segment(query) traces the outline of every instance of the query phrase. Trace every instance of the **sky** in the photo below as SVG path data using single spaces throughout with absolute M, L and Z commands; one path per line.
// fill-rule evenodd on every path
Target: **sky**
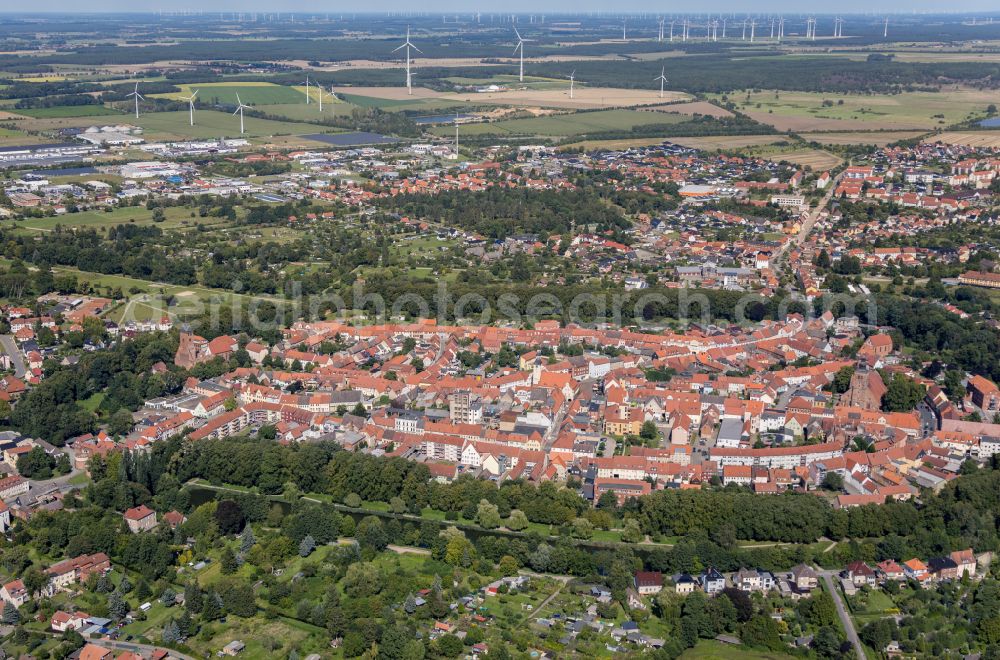
M 509 0 L 500 5 L 484 2 L 479 5 L 463 0 L 380 0 L 363 4 L 335 1 L 324 3 L 306 0 L 92 0 L 82 3 L 77 0 L 35 0 L 28 5 L 14 3 L 4 10 L 22 10 L 52 12 L 75 12 L 185 10 L 283 12 L 300 11 L 344 13 L 362 10 L 372 12 L 393 11 L 456 12 L 488 11 L 517 12 L 579 12 L 583 11 L 676 13 L 685 12 L 717 12 L 756 13 L 775 12 L 824 14 L 832 12 L 885 13 L 987 11 L 1000 15 L 1000 4 L 993 0 L 884 0 L 874 3 L 869 0 L 841 0 L 833 4 L 816 0 L 762 0 L 758 2 L 742 2 L 738 0 L 706 0 L 697 3 L 657 2 L 650 0 L 619 0 L 610 3 L 605 0 Z

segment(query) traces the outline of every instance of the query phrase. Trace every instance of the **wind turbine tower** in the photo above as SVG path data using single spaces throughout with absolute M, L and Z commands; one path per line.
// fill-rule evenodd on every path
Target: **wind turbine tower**
M 188 97 L 182 97 L 182 99 L 187 101 L 189 105 L 189 116 L 190 126 L 194 126 L 194 113 L 195 111 L 194 100 L 199 90 L 194 90 L 192 94 Z
M 523 82 L 524 49 L 524 44 L 525 42 L 515 27 L 514 30 L 518 40 L 513 52 L 516 54 L 520 52 L 519 81 L 519 82 Z
M 574 88 L 575 74 L 575 70 L 572 71 L 569 77 L 570 83 L 569 98 L 572 99 L 574 98 Z
M 655 78 L 654 77 L 654 81 L 659 81 L 660 83 L 659 97 L 662 99 L 664 96 L 664 86 L 667 81 L 665 74 L 665 67 L 661 67 L 661 75 Z
M 135 117 L 139 119 L 139 101 L 145 98 L 138 92 L 138 88 L 139 80 L 135 84 L 135 88 L 133 92 L 128 94 L 127 96 L 133 96 L 135 100 Z
M 244 134 L 244 109 L 249 109 L 252 107 L 242 103 L 237 92 L 236 96 L 237 96 L 238 105 L 236 111 L 234 111 L 233 115 L 239 114 L 240 120 L 240 131 L 241 135 Z
M 405 43 L 393 50 L 393 53 L 405 48 L 406 50 L 406 82 L 408 95 L 412 95 L 411 57 L 410 52 L 411 48 L 417 52 L 422 53 L 419 49 L 412 44 L 410 40 L 410 30 L 408 25 L 407 29 Z

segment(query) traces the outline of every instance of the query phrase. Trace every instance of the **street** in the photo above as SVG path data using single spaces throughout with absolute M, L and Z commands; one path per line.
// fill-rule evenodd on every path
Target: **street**
M 2 345 L 3 351 L 9 356 L 14 367 L 15 375 L 19 378 L 23 378 L 26 373 L 26 366 L 20 351 L 17 346 L 13 336 L 11 335 L 0 335 L 0 345 Z
M 848 639 L 854 647 L 858 660 L 866 660 L 864 648 L 857 634 L 852 620 L 846 609 L 846 606 L 840 593 L 837 588 L 833 579 L 836 575 L 834 571 L 821 570 L 817 569 L 834 601 L 838 615 Z

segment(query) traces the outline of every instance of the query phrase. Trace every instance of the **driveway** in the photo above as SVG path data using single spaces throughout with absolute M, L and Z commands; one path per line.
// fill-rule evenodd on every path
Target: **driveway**
M 22 355 L 12 335 L 0 335 L 0 346 L 2 346 L 3 350 L 10 358 L 15 371 L 15 376 L 22 379 L 26 373 L 26 366 Z
M 823 570 L 818 572 L 825 584 L 835 603 L 836 609 L 844 630 L 848 638 L 855 650 L 858 660 L 866 660 L 864 648 L 857 634 L 852 620 L 847 610 L 843 599 L 833 580 L 834 572 Z

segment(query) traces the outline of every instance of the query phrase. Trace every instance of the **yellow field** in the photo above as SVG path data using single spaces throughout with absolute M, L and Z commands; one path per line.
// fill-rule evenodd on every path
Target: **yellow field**
M 842 160 L 840 157 L 825 151 L 816 149 L 801 149 L 782 153 L 778 153 L 771 157 L 775 160 L 784 160 L 798 165 L 804 167 L 810 167 L 814 170 L 821 171 L 835 167 L 841 164 Z
M 413 88 L 412 95 L 408 95 L 405 87 L 347 87 L 335 88 L 338 93 L 363 96 L 394 101 L 418 100 L 436 100 L 450 103 L 491 104 L 531 107 L 542 107 L 566 109 L 595 109 L 617 107 L 634 107 L 688 99 L 689 95 L 679 92 L 666 91 L 662 100 L 657 89 L 642 90 L 579 86 L 574 89 L 574 99 L 569 99 L 569 82 L 565 82 L 557 89 L 510 89 L 505 91 L 477 93 L 460 93 L 442 92 L 420 87 Z
M 1000 148 L 1000 131 L 992 130 L 994 131 L 952 131 L 930 136 L 924 141 L 929 142 L 939 142 L 945 144 L 963 145 L 972 147 L 995 148 Z
M 772 144 L 789 139 L 784 135 L 751 135 L 749 136 L 715 136 L 663 138 L 670 142 L 691 148 L 706 150 L 725 150 Z
M 883 146 L 897 141 L 915 138 L 925 134 L 925 131 L 880 131 L 874 132 L 856 131 L 854 132 L 826 133 L 799 133 L 800 137 L 809 142 L 817 142 L 822 144 L 837 145 L 869 144 L 879 146 Z

